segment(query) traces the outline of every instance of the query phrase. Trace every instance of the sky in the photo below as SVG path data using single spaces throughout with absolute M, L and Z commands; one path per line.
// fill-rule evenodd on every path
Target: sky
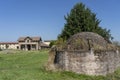
M 64 25 L 66 22 L 64 18 L 64 16 L 70 13 L 70 11 L 76 3 L 82 2 L 83 3 L 92 10 L 92 12 L 97 14 L 97 18 L 100 20 L 101 20 L 100 26 L 101 26 L 104 28 L 110 29 L 111 31 L 112 36 L 113 36 L 115 41 L 120 41 L 120 4 L 120 0 L 0 0 L 0 42 L 15 41 L 17 41 L 18 38 L 24 36 L 39 36 L 43 39 L 41 40 L 53 40 L 57 39 L 57 37 L 61 32 L 64 27 Z

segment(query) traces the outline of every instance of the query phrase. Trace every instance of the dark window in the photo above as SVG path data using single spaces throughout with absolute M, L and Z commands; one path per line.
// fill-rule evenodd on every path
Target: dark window
M 28 43 L 31 41 L 27 40 Z
M 36 45 L 32 45 L 32 48 L 35 49 L 36 49 Z

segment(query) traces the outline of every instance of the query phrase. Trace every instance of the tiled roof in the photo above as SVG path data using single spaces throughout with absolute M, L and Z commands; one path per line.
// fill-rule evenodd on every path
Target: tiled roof
M 41 37 L 32 37 L 30 38 L 34 41 L 38 41 L 41 40 Z
M 27 37 L 21 37 L 17 40 L 20 41 L 25 41 L 23 40 Z
M 20 41 L 25 41 L 26 38 L 29 38 L 33 41 L 41 41 L 41 37 L 21 37 L 17 40 Z

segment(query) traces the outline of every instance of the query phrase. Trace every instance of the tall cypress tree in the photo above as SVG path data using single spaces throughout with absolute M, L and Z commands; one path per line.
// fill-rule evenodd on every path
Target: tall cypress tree
M 104 29 L 103 28 L 99 26 L 100 20 L 96 18 L 96 14 L 92 12 L 91 11 L 90 9 L 86 7 L 83 3 L 77 3 L 73 8 L 69 14 L 68 13 L 66 17 L 65 15 L 66 24 L 65 22 L 64 28 L 61 33 L 58 37 L 59 38 L 64 38 L 62 39 L 66 40 L 73 35 L 80 32 L 93 32 L 97 33 L 102 36 L 107 40 L 110 41 L 108 40 L 112 39 L 112 37 L 110 33 L 110 30 Z

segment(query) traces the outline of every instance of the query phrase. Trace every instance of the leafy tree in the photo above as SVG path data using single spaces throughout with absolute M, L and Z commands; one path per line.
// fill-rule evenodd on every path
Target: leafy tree
M 110 33 L 110 30 L 104 29 L 103 28 L 99 26 L 100 20 L 96 18 L 96 14 L 92 12 L 91 11 L 90 9 L 86 7 L 83 3 L 77 3 L 71 10 L 70 14 L 67 14 L 67 16 L 65 16 L 66 24 L 65 22 L 64 28 L 61 33 L 61 34 L 58 35 L 58 38 L 64 38 L 62 39 L 66 40 L 73 35 L 80 32 L 93 32 L 97 33 L 102 36 L 108 41 L 111 39 L 112 39 L 112 37 Z

